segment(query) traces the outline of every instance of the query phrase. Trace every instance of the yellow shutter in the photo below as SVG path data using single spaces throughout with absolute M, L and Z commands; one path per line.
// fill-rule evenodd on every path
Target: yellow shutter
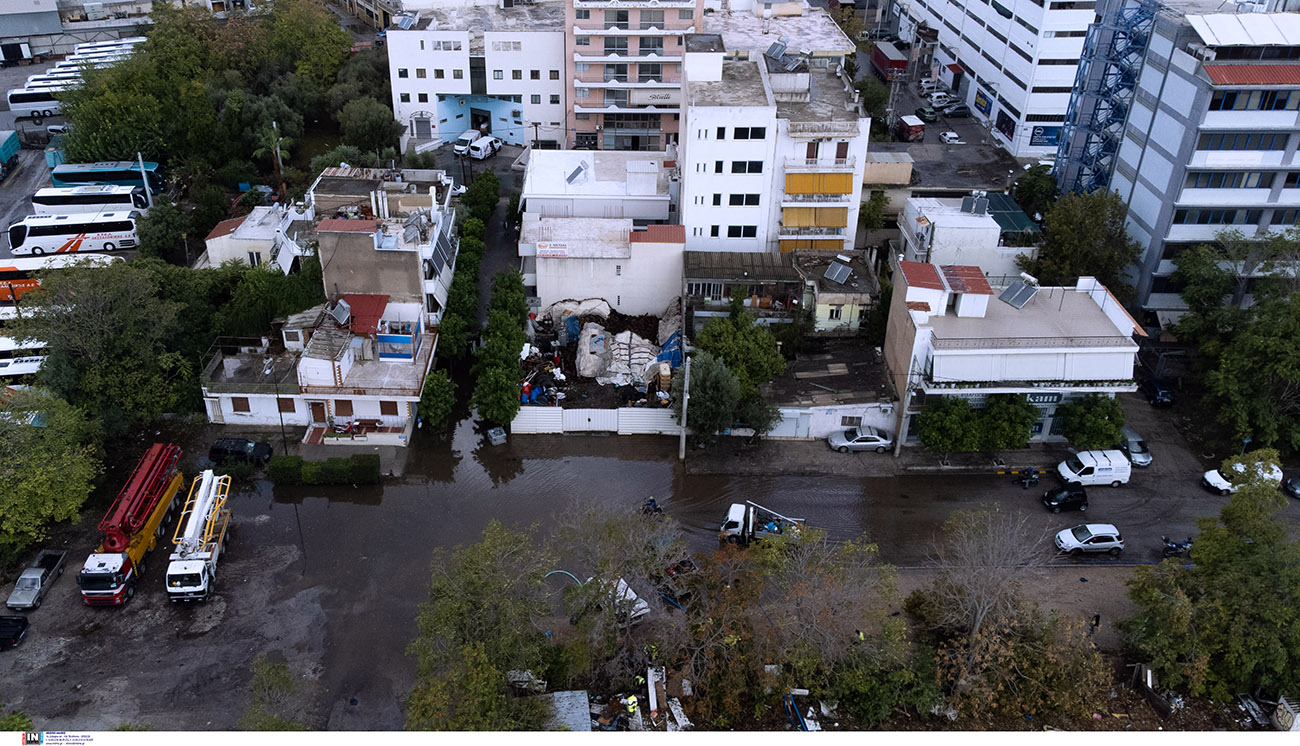
M 818 179 L 818 175 L 810 173 L 787 173 L 785 190 L 787 194 L 806 194 L 817 193 Z
M 840 207 L 829 207 L 827 208 L 814 208 L 815 214 L 814 225 L 820 227 L 847 227 L 847 220 L 848 208 Z
M 810 227 L 815 224 L 816 212 L 815 208 L 803 207 L 787 207 L 783 209 L 783 224 L 788 227 Z
M 851 194 L 853 191 L 853 184 L 852 173 L 830 173 L 828 174 L 821 174 L 822 185 L 822 193 L 835 194 Z

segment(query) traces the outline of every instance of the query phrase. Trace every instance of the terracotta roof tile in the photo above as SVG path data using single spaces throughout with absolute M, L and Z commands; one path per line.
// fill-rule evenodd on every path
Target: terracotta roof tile
M 335 218 L 329 218 L 321 221 L 317 227 L 317 232 L 345 232 L 374 233 L 377 229 L 378 221 L 373 219 L 356 219 L 352 220 Z
M 1267 85 L 1290 86 L 1300 85 L 1300 64 L 1252 64 L 1248 65 L 1228 64 L 1207 64 L 1204 69 L 1214 85 Z
M 685 230 L 683 225 L 648 225 L 644 231 L 634 231 L 630 234 L 629 241 L 633 243 L 668 243 L 685 244 Z
M 343 294 L 342 299 L 347 302 L 350 308 L 352 330 L 354 334 L 374 334 L 389 300 L 389 295 L 361 294 Z
M 939 290 L 945 289 L 937 269 L 934 265 L 927 263 L 907 261 L 901 261 L 900 266 L 908 286 Z
M 240 217 L 224 220 L 218 223 L 207 236 L 205 240 L 212 240 L 216 238 L 231 234 L 247 219 L 248 214 Z
M 948 265 L 940 268 L 949 288 L 956 293 L 993 295 L 993 291 L 981 269 L 975 266 Z
M 909 310 L 925 312 L 929 313 L 930 309 L 929 303 L 921 301 L 907 301 L 906 305 Z

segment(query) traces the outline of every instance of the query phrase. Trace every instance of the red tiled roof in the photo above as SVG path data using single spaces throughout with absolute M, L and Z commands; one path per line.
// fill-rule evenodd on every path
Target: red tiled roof
M 633 231 L 630 235 L 629 241 L 635 243 L 641 242 L 648 243 L 668 243 L 685 244 L 685 230 L 683 225 L 648 225 L 644 231 Z
M 205 240 L 212 240 L 232 233 L 247 219 L 248 214 L 240 217 L 224 220 L 218 223 L 207 236 Z
M 351 220 L 335 218 L 322 220 L 317 227 L 317 232 L 347 232 L 372 233 L 377 230 L 378 221 L 373 219 L 355 219 Z
M 950 289 L 956 293 L 992 295 L 993 291 L 981 269 L 975 266 L 948 265 L 940 267 L 944 277 Z
M 937 269 L 934 265 L 927 263 L 907 261 L 901 261 L 900 266 L 908 286 L 939 290 L 945 289 Z
M 349 304 L 351 311 L 351 323 L 353 333 L 366 335 L 375 333 L 380 319 L 388 303 L 389 295 L 357 294 L 343 294 L 342 299 Z M 343 222 L 363 222 L 361 221 L 339 221 Z
M 1214 85 L 1267 85 L 1290 86 L 1300 85 L 1300 64 L 1267 64 L 1253 65 L 1225 64 L 1205 64 L 1205 70 Z
M 907 301 L 906 305 L 909 310 L 925 312 L 930 312 L 930 307 L 927 302 L 917 301 Z

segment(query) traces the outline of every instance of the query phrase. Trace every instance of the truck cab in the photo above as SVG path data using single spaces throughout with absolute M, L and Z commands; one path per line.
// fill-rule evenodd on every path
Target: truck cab
M 126 604 L 135 594 L 136 576 L 135 568 L 129 556 L 125 553 L 92 553 L 86 560 L 77 578 L 77 583 L 88 606 L 110 606 Z
M 169 564 L 166 580 L 168 597 L 173 601 L 204 599 L 210 595 L 211 581 L 207 560 L 205 559 L 174 560 Z

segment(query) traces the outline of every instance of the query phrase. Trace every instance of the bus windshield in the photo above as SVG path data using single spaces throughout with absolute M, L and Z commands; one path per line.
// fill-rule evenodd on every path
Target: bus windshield
M 27 232 L 27 226 L 22 224 L 19 224 L 9 227 L 9 242 L 11 250 L 21 246 L 25 240 Z

